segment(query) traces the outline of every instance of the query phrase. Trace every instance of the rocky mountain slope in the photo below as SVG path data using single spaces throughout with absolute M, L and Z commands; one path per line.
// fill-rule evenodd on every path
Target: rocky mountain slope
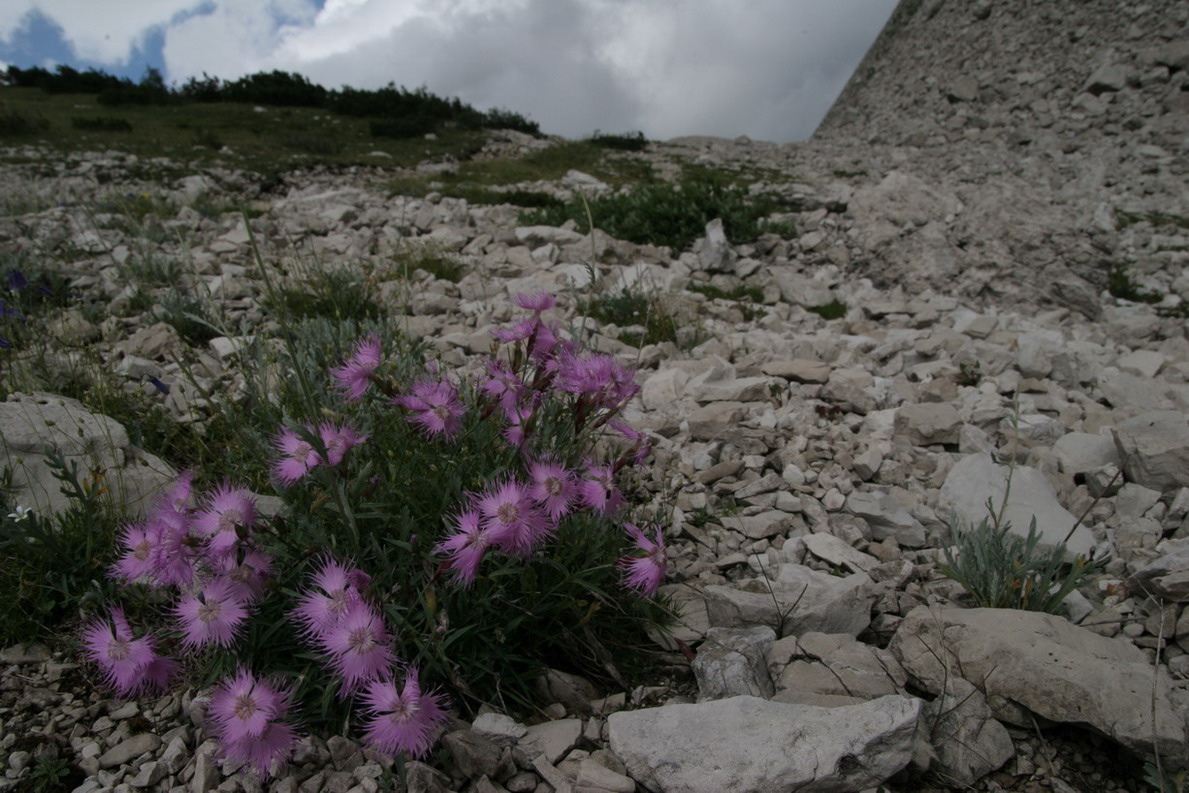
M 883 167 L 871 173 L 885 179 L 892 169 L 919 177 L 941 201 L 929 218 L 892 217 L 895 227 L 863 234 L 874 250 L 862 270 L 889 283 L 939 284 L 956 281 L 964 293 L 994 295 L 1014 301 L 1038 297 L 1094 317 L 1097 294 L 1114 268 L 1126 267 L 1164 292 L 1183 269 L 1185 255 L 1160 238 L 1169 223 L 1136 229 L 1136 220 L 1184 218 L 1189 197 L 1186 187 L 1189 105 L 1189 6 L 1176 0 L 1147 3 L 1087 2 L 1058 3 L 903 1 L 816 133 L 815 140 L 831 152 L 861 144 Z
M 236 349 L 269 320 L 241 216 L 195 209 L 248 200 L 261 214 L 249 221 L 267 263 L 306 258 L 372 273 L 392 320 L 454 366 L 478 366 L 494 326 L 511 318 L 515 294 L 540 290 L 560 295 L 558 316 L 573 320 L 579 298 L 625 291 L 657 295 L 681 325 L 676 341 L 634 348 L 620 341 L 621 327 L 595 323 L 593 344 L 640 366 L 641 397 L 630 417 L 654 442 L 644 487 L 671 508 L 669 590 L 684 606 L 678 637 L 694 650 L 691 687 L 596 692 L 558 673 L 547 680 L 545 708 L 523 724 L 496 712 L 452 725 L 443 772 L 411 763 L 409 790 L 537 791 L 918 790 L 1145 790 L 1143 762 L 1174 772 L 1189 760 L 1189 341 L 1186 330 L 1189 199 L 1185 192 L 1187 13 L 1185 3 L 1107 4 L 913 2 L 905 1 L 814 140 L 797 146 L 686 137 L 639 153 L 663 175 L 689 164 L 750 175 L 753 192 L 776 191 L 798 207 L 781 219 L 797 230 L 732 245 L 713 221 L 691 251 L 675 251 L 561 227 L 521 226 L 515 206 L 389 194 L 384 168 L 295 172 L 273 187 L 227 167 L 162 183 L 144 178 L 144 164 L 114 151 L 57 158 L 30 146 L 0 172 L 6 194 L 29 197 L 0 221 L 4 251 L 69 251 L 77 287 L 106 301 L 106 319 L 66 313 L 54 332 L 89 343 L 121 383 L 153 393 L 150 377 L 169 387 L 158 399 L 179 421 L 202 422 L 210 411 L 200 394 L 238 395 Z M 8 648 L 0 692 L 0 757 L 6 757 L 5 788 L 49 751 L 78 763 L 80 791 L 255 792 L 258 781 L 216 761 L 195 690 L 134 704 L 108 701 L 73 674 L 76 661 L 39 648 Z M 988 497 L 1023 531 L 1033 515 L 1046 541 L 1110 559 L 1057 615 L 975 608 L 967 591 L 938 572 L 955 518 L 968 527 L 985 516 Z M 52 509 L 35 468 L 48 439 L 35 430 L 46 411 L 82 432 L 75 454 L 121 438 L 105 466 L 124 466 L 141 494 L 169 471 L 83 407 L 46 396 L 11 395 L 1 414 L 8 454 L 29 471 L 24 503 Z M 141 311 L 120 264 L 146 254 L 192 262 L 187 286 L 213 302 L 238 334 L 194 346 L 155 314 L 176 285 L 158 287 Z M 339 738 L 309 743 L 274 787 L 284 791 L 373 793 L 388 761 Z M 150 238 L 96 218 L 91 201 L 148 191 L 175 209 Z M 385 269 L 401 251 L 424 243 L 457 259 L 465 275 L 458 281 Z M 612 190 L 585 174 L 519 186 L 564 195 Z M 706 296 L 706 287 L 756 289 L 757 303 Z M 546 145 L 508 135 L 498 149 Z

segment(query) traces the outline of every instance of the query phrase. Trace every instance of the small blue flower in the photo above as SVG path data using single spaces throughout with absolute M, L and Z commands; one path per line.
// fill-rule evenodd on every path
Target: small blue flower
M 150 376 L 149 379 L 152 384 L 159 392 L 165 395 L 170 394 L 170 387 L 154 376 Z
M 21 270 L 13 270 L 8 274 L 7 279 L 8 285 L 10 290 L 15 291 L 22 289 L 28 286 L 28 280 Z
M 12 347 L 12 343 L 0 336 L 0 349 L 8 349 Z
M 0 299 L 0 318 L 7 316 L 11 316 L 16 317 L 22 320 L 26 319 L 24 315 L 19 311 L 11 308 L 7 308 L 3 299 Z

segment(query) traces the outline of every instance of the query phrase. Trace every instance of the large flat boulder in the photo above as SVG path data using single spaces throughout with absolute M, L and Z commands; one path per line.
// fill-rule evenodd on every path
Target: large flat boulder
M 112 418 L 90 412 L 77 400 L 46 393 L 10 394 L 7 401 L 0 403 L 0 470 L 11 470 L 12 502 L 33 510 L 44 517 L 60 513 L 70 507 L 70 497 L 57 477 L 61 472 L 58 463 L 76 467 L 81 485 L 99 489 L 131 517 L 143 515 L 157 493 L 176 478 L 176 471 L 161 459 L 132 445 L 124 427 Z
M 817 791 L 859 791 L 877 786 L 909 764 L 922 700 L 895 695 L 852 706 L 829 708 L 779 703 L 745 695 L 701 704 L 681 704 L 612 714 L 608 720 L 609 746 L 626 766 L 630 776 L 646 789 L 660 793 L 723 793 L 731 790 L 752 793 L 810 793 Z
M 1129 480 L 1155 490 L 1163 491 L 1189 486 L 1189 420 L 1181 411 L 1157 411 L 1140 415 L 1122 422 L 1112 430 L 1115 443 L 1123 462 L 1123 468 Z
M 979 689 L 998 718 L 1031 727 L 1028 711 L 1055 722 L 1087 725 L 1140 754 L 1149 755 L 1156 748 L 1167 762 L 1184 765 L 1188 757 L 1185 741 L 1185 713 L 1177 711 L 1169 676 L 1163 668 L 1153 669 L 1143 652 L 1125 639 L 1111 639 L 1074 625 L 1061 616 L 1016 610 L 940 608 L 922 606 L 912 610 L 899 626 L 889 648 L 912 678 L 924 689 L 937 695 L 945 690 L 947 676 L 958 674 Z
M 1006 493 L 1009 495 L 1003 519 L 1011 525 L 1011 532 L 1026 537 L 1033 517 L 1043 546 L 1059 545 L 1078 519 L 1062 506 L 1048 481 L 1040 470 L 1026 466 L 1016 466 L 1013 472 L 1007 465 L 998 465 L 989 454 L 971 454 L 959 460 L 947 475 L 938 499 L 938 515 L 946 519 L 955 518 L 964 530 L 976 527 L 988 514 L 988 499 L 997 511 Z M 1094 536 L 1084 525 L 1079 525 L 1065 545 L 1070 556 L 1088 555 L 1094 545 Z M 1011 479 L 1010 493 L 1008 489 L 1009 474 Z

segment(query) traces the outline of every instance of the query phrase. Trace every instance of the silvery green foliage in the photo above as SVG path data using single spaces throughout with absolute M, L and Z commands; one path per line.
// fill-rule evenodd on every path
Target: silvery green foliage
M 1072 564 L 1065 563 L 1066 549 L 1064 543 L 1045 549 L 1040 547 L 1041 536 L 1036 527 L 1036 519 L 1032 518 L 1027 538 L 1010 531 L 1010 523 L 1000 523 L 988 501 L 989 517 L 983 519 L 977 527 L 967 530 L 952 526 L 955 544 L 944 548 L 946 562 L 938 567 L 942 574 L 962 584 L 973 596 L 980 607 L 1017 609 L 1055 613 L 1064 599 L 1090 575 L 1103 569 L 1106 559 L 1077 557 Z

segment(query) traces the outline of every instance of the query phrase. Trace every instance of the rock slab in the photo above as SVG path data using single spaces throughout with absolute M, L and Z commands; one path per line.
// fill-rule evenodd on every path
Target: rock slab
M 913 679 L 932 694 L 943 692 L 947 676 L 956 673 L 982 691 L 996 716 L 1007 721 L 1025 721 L 1027 710 L 1054 722 L 1086 724 L 1139 754 L 1150 754 L 1155 747 L 1170 764 L 1186 764 L 1185 715 L 1174 710 L 1171 681 L 1163 668 L 1154 673 L 1143 652 L 1124 639 L 1107 638 L 1077 626 L 1056 615 L 1003 609 L 919 608 L 913 609 L 899 626 L 889 648 Z M 1153 706 L 1153 673 L 1158 694 Z
M 611 714 L 608 721 L 610 747 L 638 783 L 657 793 L 721 793 L 725 791 L 748 791 L 752 793 L 802 793 L 861 790 L 877 786 L 909 764 L 922 701 L 896 695 L 838 709 L 778 703 L 744 695 L 702 704 L 683 704 Z
M 1180 411 L 1158 411 L 1134 417 L 1119 424 L 1113 431 L 1116 446 L 1123 461 L 1123 467 L 1128 479 L 1151 489 L 1163 491 L 1189 486 L 1189 421 Z
M 1076 517 L 1061 505 L 1043 473 L 1035 468 L 1017 465 L 1013 472 L 1008 466 L 997 464 L 989 454 L 973 454 L 960 459 L 950 471 L 941 489 L 938 513 L 946 518 L 953 516 L 965 531 L 973 528 L 989 515 L 987 507 L 988 499 L 997 511 L 1007 491 L 1010 474 L 1010 491 L 1006 508 L 1003 513 L 1005 522 L 1010 523 L 1012 532 L 1026 537 L 1033 517 L 1043 545 L 1055 546 L 1060 543 L 1077 521 Z M 1079 525 L 1065 544 L 1070 556 L 1088 555 L 1094 544 L 1094 537 L 1084 525 Z

